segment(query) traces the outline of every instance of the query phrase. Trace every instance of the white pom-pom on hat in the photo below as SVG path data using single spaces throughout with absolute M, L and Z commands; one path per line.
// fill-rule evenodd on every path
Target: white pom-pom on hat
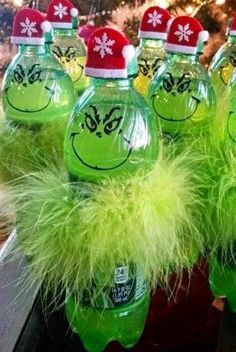
M 128 63 L 134 58 L 135 54 L 135 49 L 133 45 L 125 45 L 122 50 L 122 54 L 126 61 L 126 63 Z
M 46 32 L 50 32 L 52 28 L 52 26 L 50 22 L 48 21 L 43 21 L 41 24 L 41 28 L 44 33 Z
M 70 11 L 70 15 L 73 17 L 77 17 L 79 13 L 78 9 L 76 8 L 72 8 Z
M 199 40 L 201 40 L 203 42 L 207 42 L 209 38 L 209 32 L 205 30 L 204 30 L 200 32 L 198 36 Z
M 167 23 L 167 27 L 166 32 L 168 33 L 171 25 L 174 19 L 175 18 L 170 18 Z

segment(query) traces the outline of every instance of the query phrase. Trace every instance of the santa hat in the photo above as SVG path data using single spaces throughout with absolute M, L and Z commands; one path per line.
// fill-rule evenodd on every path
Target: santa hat
M 230 24 L 229 33 L 230 36 L 236 36 L 236 13 Z
M 201 42 L 205 42 L 208 40 L 209 34 L 196 19 L 188 16 L 179 16 L 172 20 L 169 26 L 167 40 L 165 44 L 165 50 L 171 52 L 183 53 L 190 54 L 196 54 L 199 41 Z
M 133 46 L 129 44 L 129 42 L 123 34 L 112 28 L 107 27 L 103 27 L 93 32 L 88 41 L 87 60 L 85 68 L 85 74 L 92 77 L 111 78 L 127 78 L 127 68 L 128 64 L 132 59 L 135 55 L 135 51 Z
M 147 9 L 144 13 L 141 23 L 139 33 L 139 38 L 160 39 L 165 40 L 167 36 L 167 24 L 171 17 L 168 11 L 164 9 L 157 6 L 152 6 Z
M 46 21 L 43 15 L 39 12 L 30 8 L 26 8 L 19 11 L 16 15 L 14 19 L 12 34 L 11 39 L 11 43 L 18 44 L 39 45 L 43 45 L 45 41 L 44 34 L 46 32 L 50 32 L 51 28 L 52 28 L 50 22 Z
M 51 23 L 53 28 L 69 29 L 73 28 L 73 19 L 77 19 L 78 15 L 78 9 L 74 7 L 74 5 L 68 0 L 51 0 L 49 4 L 47 10 L 47 18 Z

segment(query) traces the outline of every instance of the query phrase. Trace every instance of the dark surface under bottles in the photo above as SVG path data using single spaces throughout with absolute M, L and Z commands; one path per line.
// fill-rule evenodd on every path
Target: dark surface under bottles
M 207 274 L 207 266 L 203 261 L 193 272 L 190 279 L 189 273 L 185 273 L 181 282 L 171 298 L 161 289 L 157 289 L 153 295 L 148 318 L 144 332 L 138 344 L 129 351 L 134 352 L 217 352 L 236 352 L 236 336 L 232 331 L 236 331 L 236 317 L 229 317 L 227 306 L 222 320 L 222 312 L 212 305 L 213 299 L 208 287 Z M 49 314 L 44 312 L 40 298 L 38 298 L 28 319 L 16 346 L 14 352 L 79 352 L 85 351 L 78 336 L 71 331 L 66 320 L 63 308 Z M 113 343 L 107 347 L 106 352 L 117 352 L 126 351 L 119 344 Z M 176 287 L 176 280 L 173 276 L 172 283 L 172 287 Z M 220 337 L 217 348 L 218 335 Z

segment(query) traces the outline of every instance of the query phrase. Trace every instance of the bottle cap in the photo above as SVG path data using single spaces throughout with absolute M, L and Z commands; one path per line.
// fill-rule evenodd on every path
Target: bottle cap
M 77 22 L 78 14 L 79 14 L 78 9 L 74 7 L 74 5 L 68 0 L 51 0 L 49 4 L 47 10 L 47 18 L 51 23 L 53 28 L 64 29 L 71 29 L 75 27 L 74 22 L 78 23 Z
M 168 11 L 160 7 L 156 6 L 152 6 L 147 9 L 144 13 L 141 23 L 139 31 L 139 36 L 140 38 L 159 39 L 165 40 L 167 37 L 167 24 L 171 17 Z

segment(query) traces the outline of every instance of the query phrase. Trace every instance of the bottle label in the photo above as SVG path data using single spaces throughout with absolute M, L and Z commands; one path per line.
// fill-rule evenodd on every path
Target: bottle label
M 105 309 L 112 308 L 132 303 L 141 298 L 145 294 L 147 290 L 146 286 L 141 270 L 135 265 L 130 264 L 128 265 L 121 265 L 117 266 L 114 272 L 113 280 L 112 286 L 104 288 L 102 292 L 96 295 L 96 289 L 95 284 L 91 289 L 84 293 L 84 296 L 82 301 L 82 305 L 88 306 L 92 306 L 99 309 Z M 91 297 L 93 296 L 93 292 L 95 292 L 95 298 L 91 303 Z

